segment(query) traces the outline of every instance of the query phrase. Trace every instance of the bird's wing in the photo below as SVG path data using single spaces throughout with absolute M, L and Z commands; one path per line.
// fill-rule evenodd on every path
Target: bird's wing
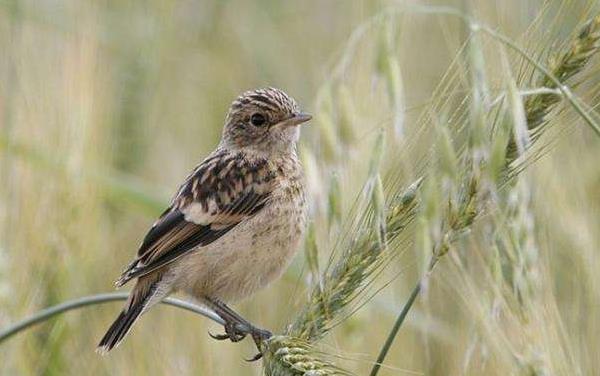
M 253 216 L 265 206 L 273 190 L 275 173 L 266 159 L 248 159 L 241 153 L 232 153 L 220 151 L 208 158 L 190 174 L 175 196 L 170 206 L 157 220 L 145 237 L 138 251 L 136 258 L 123 273 L 116 284 L 120 286 L 132 279 L 144 275 L 173 261 L 187 252 L 198 247 L 208 245 L 221 237 L 241 222 Z

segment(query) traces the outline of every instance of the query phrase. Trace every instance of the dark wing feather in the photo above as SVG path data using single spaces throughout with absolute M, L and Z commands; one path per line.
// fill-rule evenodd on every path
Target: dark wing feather
M 138 251 L 138 255 L 144 254 L 148 248 L 163 236 L 175 228 L 179 224 L 184 220 L 184 215 L 178 210 L 174 210 L 170 207 L 159 219 L 153 226 L 147 234 L 144 239 Z
M 256 159 L 250 160 L 240 153 L 233 154 L 220 152 L 205 160 L 186 180 L 173 200 L 171 205 L 156 222 L 145 237 L 138 251 L 137 257 L 127 268 L 117 282 L 118 287 L 132 279 L 149 273 L 175 260 L 191 250 L 208 245 L 227 233 L 239 223 L 254 215 L 263 208 L 270 196 L 274 182 L 274 171 L 265 159 Z

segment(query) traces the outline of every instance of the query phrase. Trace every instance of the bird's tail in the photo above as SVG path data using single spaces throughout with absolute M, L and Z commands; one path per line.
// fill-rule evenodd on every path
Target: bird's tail
M 142 314 L 151 306 L 162 299 L 166 294 L 164 290 L 157 288 L 160 281 L 156 276 L 149 276 L 140 278 L 131 293 L 127 304 L 102 338 L 96 350 L 99 354 L 104 355 L 121 343 L 141 314 Z

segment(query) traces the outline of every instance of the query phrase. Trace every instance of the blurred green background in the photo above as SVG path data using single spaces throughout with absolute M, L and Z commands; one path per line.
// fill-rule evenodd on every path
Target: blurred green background
M 386 101 L 386 86 L 376 68 L 380 35 L 359 29 L 364 22 L 390 6 L 425 3 L 416 1 L 226 1 L 208 0 L 158 1 L 1 0 L 0 9 L 0 329 L 45 307 L 68 299 L 113 290 L 113 281 L 133 255 L 147 227 L 191 168 L 217 145 L 228 104 L 242 91 L 263 86 L 278 86 L 297 99 L 304 109 L 317 115 L 315 122 L 303 129 L 302 144 L 313 200 L 311 217 L 316 224 L 330 222 L 327 199 L 332 171 L 339 177 L 342 213 L 346 213 L 363 181 L 377 128 L 392 122 L 394 105 Z M 551 296 L 560 339 L 584 375 L 600 368 L 600 254 L 600 148 L 588 130 L 579 124 L 555 139 L 552 150 L 530 170 L 536 233 L 546 282 L 542 291 Z M 119 310 L 120 302 L 71 312 L 0 344 L 0 375 L 52 375 L 75 374 L 108 375 L 240 375 L 261 374 L 260 362 L 248 365 L 243 359 L 254 354 L 250 340 L 239 344 L 212 341 L 207 334 L 221 329 L 201 317 L 160 305 L 142 318 L 126 342 L 105 358 L 94 354 L 95 345 Z M 397 339 L 382 375 L 513 374 L 512 363 L 475 332 L 484 326 L 486 314 L 472 308 L 473 291 L 455 281 L 461 273 L 448 260 L 437 268 L 427 293 Z M 392 51 L 402 67 L 402 110 L 408 138 L 413 124 L 464 41 L 464 25 L 449 17 L 413 13 L 398 17 Z M 365 374 L 416 279 L 423 258 L 409 247 L 392 267 L 403 272 L 386 291 L 335 331 L 324 349 L 344 356 L 343 366 Z M 427 3 L 462 7 L 469 2 L 478 17 L 529 47 L 570 36 L 574 27 L 597 5 L 587 1 L 502 0 L 440 1 Z M 305 300 L 308 282 L 304 257 L 301 251 L 284 278 L 237 307 L 246 317 L 274 331 L 281 331 Z M 351 125 L 327 123 L 327 84 L 339 61 L 349 64 L 343 75 L 352 105 Z M 543 7 L 556 8 L 551 30 L 518 40 Z M 413 144 L 413 159 L 429 150 L 429 140 Z M 363 35 L 353 54 L 347 54 L 346 43 L 352 35 Z M 475 366 L 466 366 L 473 353 L 480 354 Z

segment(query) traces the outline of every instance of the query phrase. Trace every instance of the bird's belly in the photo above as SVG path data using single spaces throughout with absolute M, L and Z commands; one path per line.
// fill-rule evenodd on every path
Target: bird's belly
M 227 302 L 239 300 L 252 294 L 280 276 L 288 265 L 299 246 L 305 225 L 304 207 L 284 201 L 279 204 L 272 202 L 254 217 L 238 225 L 223 237 L 208 246 L 199 248 L 183 258 L 173 266 L 178 276 L 177 289 L 182 290 L 199 299 L 206 297 L 217 298 Z

